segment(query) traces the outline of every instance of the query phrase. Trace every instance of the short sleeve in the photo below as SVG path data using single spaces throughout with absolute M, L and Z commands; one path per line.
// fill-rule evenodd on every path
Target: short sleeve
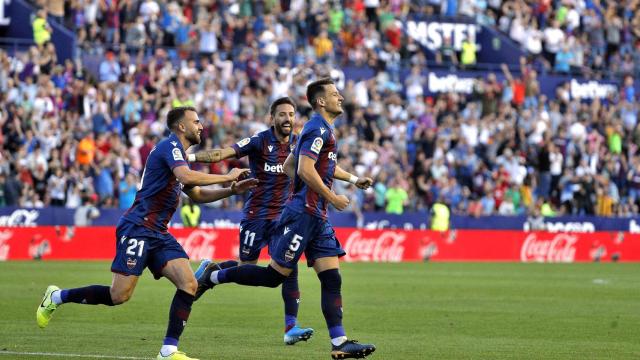
M 298 145 L 300 148 L 300 154 L 308 157 L 314 160 L 314 162 L 318 160 L 319 155 L 324 145 L 325 140 L 324 135 L 327 131 L 322 132 L 321 129 L 315 128 L 303 133 L 298 141 Z
M 236 158 L 241 158 L 257 150 L 261 149 L 262 140 L 260 136 L 255 135 L 249 138 L 245 138 L 232 145 L 232 147 L 236 154 Z
M 188 165 L 185 159 L 185 153 L 177 146 L 165 146 L 160 149 L 160 154 L 164 162 L 168 165 L 170 169 L 174 170 L 173 169 L 179 166 L 188 166 Z

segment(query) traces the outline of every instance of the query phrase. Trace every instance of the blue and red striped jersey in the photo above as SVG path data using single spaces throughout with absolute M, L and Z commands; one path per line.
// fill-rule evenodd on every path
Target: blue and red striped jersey
M 300 156 L 306 156 L 315 161 L 315 168 L 324 183 L 328 188 L 332 187 L 337 158 L 337 143 L 332 126 L 319 114 L 315 113 L 304 126 L 294 153 L 295 157 L 296 169 L 297 169 Z M 294 183 L 292 195 L 286 206 L 295 211 L 301 212 L 303 211 L 315 216 L 327 219 L 327 213 L 328 201 L 312 190 L 307 185 L 296 173 Z
M 251 174 L 260 181 L 257 187 L 249 191 L 243 210 L 246 219 L 275 219 L 279 217 L 283 206 L 290 193 L 290 180 L 283 170 L 283 165 L 290 152 L 294 149 L 297 138 L 296 134 L 291 134 L 288 144 L 279 142 L 274 132 L 275 130 L 272 126 L 270 129 L 260 132 L 250 138 L 246 138 L 232 145 L 238 159 L 248 155 L 249 159 Z
M 168 138 L 162 140 L 153 148 L 148 157 L 144 168 L 140 187 L 137 193 L 133 204 L 123 215 L 124 219 L 158 232 L 167 233 L 167 225 L 177 208 L 183 186 L 172 172 L 174 168 L 180 166 L 188 166 L 185 150 L 175 134 L 171 134 Z

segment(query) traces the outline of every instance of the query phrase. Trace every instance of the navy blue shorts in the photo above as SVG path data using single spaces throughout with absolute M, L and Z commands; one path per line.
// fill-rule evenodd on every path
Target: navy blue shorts
M 239 259 L 242 261 L 253 261 L 258 259 L 261 251 L 266 245 L 272 246 L 271 241 L 275 238 L 274 234 L 278 220 L 254 219 L 245 219 L 240 222 L 239 243 Z
M 155 279 L 161 278 L 163 269 L 170 260 L 181 258 L 189 258 L 183 248 L 171 234 L 167 233 L 166 234 L 154 231 L 127 221 L 121 220 L 116 229 L 116 254 L 111 267 L 112 272 L 128 275 L 140 276 L 147 266 L 153 274 Z
M 271 257 L 280 265 L 287 268 L 294 268 L 304 252 L 307 259 L 308 266 L 313 266 L 315 260 L 319 258 L 336 256 L 340 257 L 346 254 L 336 237 L 335 232 L 329 221 L 306 213 L 301 213 L 285 208 L 277 225 L 273 248 L 271 250 Z

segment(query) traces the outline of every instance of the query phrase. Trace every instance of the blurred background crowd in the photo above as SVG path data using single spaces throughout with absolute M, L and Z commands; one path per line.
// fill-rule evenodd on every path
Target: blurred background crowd
M 447 203 L 454 213 L 471 215 L 560 214 L 595 214 L 605 216 L 629 216 L 640 212 L 640 134 L 638 98 L 633 86 L 640 71 L 640 1 L 565 0 L 561 1 L 439 0 L 248 1 L 222 0 L 165 1 L 157 0 L 34 1 L 41 8 L 33 22 L 35 46 L 13 57 L 0 50 L 0 205 L 31 207 L 54 206 L 77 207 L 87 202 L 103 207 L 127 208 L 132 204 L 143 165 L 155 143 L 166 134 L 165 115 L 173 106 L 194 105 L 204 125 L 202 149 L 225 147 L 269 126 L 268 106 L 276 97 L 291 96 L 298 105 L 297 131 L 312 112 L 305 98 L 306 83 L 322 74 L 334 76 L 345 99 L 345 115 L 336 121 L 340 166 L 357 174 L 373 176 L 376 185 L 366 193 L 339 182 L 333 186 L 353 200 L 349 211 L 383 211 L 393 213 L 430 208 L 437 201 Z M 434 61 L 427 60 L 419 45 L 404 34 L 398 24 L 412 15 L 472 16 L 478 22 L 504 32 L 527 51 L 516 75 L 504 66 L 487 76 L 476 80 L 472 94 L 447 93 L 425 97 L 426 71 L 428 67 L 474 68 L 475 48 L 455 52 L 446 38 Z M 578 74 L 591 78 L 622 77 L 620 90 L 608 98 L 585 103 L 571 99 L 569 85 L 559 87 L 553 99 L 541 94 L 537 76 L 543 71 Z M 60 22 L 79 36 L 76 58 L 59 63 L 50 36 L 50 21 Z M 373 77 L 347 81 L 340 68 L 344 65 L 368 65 L 376 71 Z M 246 166 L 246 159 L 194 167 L 205 172 L 223 173 L 236 166 Z M 240 209 L 243 198 L 235 197 L 207 206 Z M 91 72 L 86 55 L 100 58 Z M 401 79 L 401 69 L 410 69 L 409 75 Z

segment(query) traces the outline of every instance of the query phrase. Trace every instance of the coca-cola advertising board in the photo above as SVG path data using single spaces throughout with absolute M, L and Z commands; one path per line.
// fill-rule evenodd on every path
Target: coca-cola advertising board
M 347 254 L 342 260 L 349 262 L 453 261 L 559 262 L 564 263 L 594 261 L 640 261 L 640 235 L 620 232 L 572 233 L 562 233 L 507 231 L 463 230 L 446 232 L 390 230 L 369 230 L 350 228 L 336 228 L 336 234 Z M 115 253 L 115 227 L 61 227 L 46 226 L 28 228 L 0 227 L 0 260 L 54 259 L 59 260 L 111 260 Z M 226 259 L 238 258 L 238 229 L 186 229 L 170 229 L 193 261 L 205 258 Z M 267 260 L 269 255 L 264 251 L 260 259 Z

